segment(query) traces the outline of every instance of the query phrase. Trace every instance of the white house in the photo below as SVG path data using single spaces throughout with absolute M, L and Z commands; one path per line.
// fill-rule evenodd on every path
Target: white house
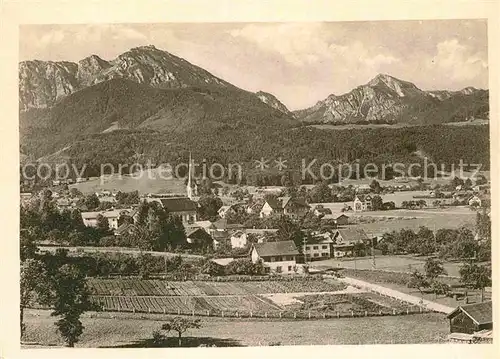
M 97 219 L 99 215 L 101 215 L 108 220 L 109 227 L 114 230 L 118 229 L 119 225 L 119 219 L 124 215 L 128 215 L 129 211 L 125 210 L 108 210 L 110 211 L 88 212 L 82 212 L 81 214 L 84 225 L 88 227 L 97 227 Z
M 301 265 L 297 265 L 296 260 L 299 253 L 293 241 L 279 241 L 277 242 L 256 243 L 252 245 L 251 256 L 252 262 L 256 263 L 261 260 L 267 273 L 276 273 L 291 274 L 302 271 L 303 267 Z
M 371 210 L 371 206 L 372 206 L 371 202 L 372 198 L 370 195 L 356 195 L 356 196 L 353 202 L 353 210 L 356 212 L 364 211 L 368 211 Z

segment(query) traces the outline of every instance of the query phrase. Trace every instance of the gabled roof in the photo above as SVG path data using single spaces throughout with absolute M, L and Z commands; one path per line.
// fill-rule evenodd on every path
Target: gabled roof
M 272 209 L 277 210 L 275 209 L 280 209 L 282 208 L 281 201 L 277 199 L 274 198 L 270 198 L 266 200 L 266 202 Z
M 97 211 L 91 212 L 82 212 L 81 215 L 83 219 L 92 219 L 96 218 L 100 215 L 104 216 L 106 218 L 117 218 L 121 216 L 121 215 L 128 214 L 128 211 L 126 210 L 121 209 L 122 210 Z
M 363 202 L 364 201 L 371 201 L 372 197 L 370 194 L 365 195 L 361 194 L 357 194 L 355 198 L 356 199 L 358 199 Z
M 363 242 L 369 239 L 366 233 L 363 229 L 359 228 L 345 228 L 341 229 L 336 230 L 339 236 L 340 235 L 344 242 L 353 244 Z
M 264 257 L 270 256 L 293 255 L 298 255 L 299 253 L 293 241 L 280 241 L 276 242 L 255 243 L 253 246 L 257 252 L 259 256 Z
M 161 198 L 160 201 L 163 207 L 169 212 L 185 212 L 190 211 L 188 212 L 196 211 L 197 206 L 195 202 L 186 197 L 182 197 L 178 198 Z
M 448 314 L 448 318 L 455 316 L 458 312 L 462 311 L 472 319 L 475 323 L 479 325 L 492 323 L 493 319 L 492 318 L 492 301 L 487 301 L 489 302 L 476 303 L 457 307 L 455 310 Z
M 344 217 L 348 218 L 350 217 L 343 213 L 330 213 L 332 214 L 327 214 L 322 218 L 325 219 L 333 219 L 335 220 L 339 218 Z
M 192 228 L 186 229 L 186 237 L 189 237 L 198 232 L 201 234 L 206 235 L 208 235 L 206 231 L 202 228 L 198 227 L 190 227 Z M 202 232 L 199 232 L 200 231 Z

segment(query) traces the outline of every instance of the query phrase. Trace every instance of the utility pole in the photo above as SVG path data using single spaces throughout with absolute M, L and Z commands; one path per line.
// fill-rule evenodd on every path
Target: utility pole
M 306 246 L 307 240 L 306 236 L 304 236 L 303 241 L 303 248 L 304 260 L 304 264 L 307 264 L 307 255 L 306 251 L 307 253 Z

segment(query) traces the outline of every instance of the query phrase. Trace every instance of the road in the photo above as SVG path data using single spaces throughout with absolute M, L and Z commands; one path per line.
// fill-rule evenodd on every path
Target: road
M 336 278 L 338 280 L 348 285 L 374 292 L 401 300 L 424 308 L 432 311 L 447 314 L 451 313 L 455 308 L 450 307 L 443 305 L 415 296 L 408 294 L 392 289 L 375 284 L 367 282 L 357 279 L 346 277 Z

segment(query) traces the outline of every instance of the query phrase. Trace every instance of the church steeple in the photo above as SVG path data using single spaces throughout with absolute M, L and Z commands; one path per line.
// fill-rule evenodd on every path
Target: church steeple
M 192 190 L 192 164 L 191 151 L 189 154 L 188 174 L 188 179 L 187 186 L 186 191 L 187 189 L 187 195 L 189 199 L 192 199 L 193 195 Z

